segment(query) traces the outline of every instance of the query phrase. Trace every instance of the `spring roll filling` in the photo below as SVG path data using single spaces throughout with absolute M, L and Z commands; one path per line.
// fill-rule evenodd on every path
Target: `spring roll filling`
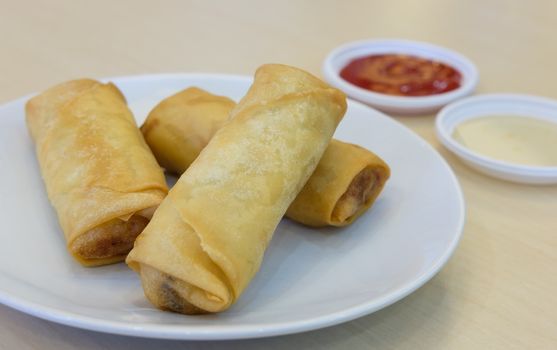
M 374 172 L 372 168 L 367 167 L 360 171 L 356 177 L 352 180 L 345 193 L 340 197 L 335 206 L 332 213 L 332 219 L 341 222 L 343 222 L 349 219 L 357 213 L 372 197 L 375 191 L 376 187 L 379 183 L 377 174 Z
M 148 224 L 149 220 L 143 216 L 134 213 L 128 220 L 123 220 L 119 218 L 115 218 L 86 232 L 75 239 L 71 245 L 71 249 L 77 255 L 85 259 L 100 259 L 127 254 L 133 247 L 134 242 L 136 238 Z
M 145 295 L 156 306 L 164 310 L 187 314 L 201 314 L 217 310 L 225 302 L 220 298 L 184 281 L 177 279 L 146 264 L 141 264 L 139 272 Z M 203 300 L 204 309 L 200 308 L 195 305 L 196 301 Z M 213 303 L 213 307 L 209 306 Z

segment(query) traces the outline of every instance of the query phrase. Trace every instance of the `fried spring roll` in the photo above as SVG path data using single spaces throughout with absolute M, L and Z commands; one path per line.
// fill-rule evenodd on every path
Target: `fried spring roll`
M 347 226 L 366 211 L 373 203 L 384 187 L 385 183 L 390 176 L 390 169 L 384 161 L 372 152 L 359 146 L 336 140 L 332 140 L 313 174 L 287 211 L 286 216 L 291 219 L 310 226 Z
M 390 175 L 390 169 L 384 161 L 372 152 L 355 145 L 333 140 L 328 147 L 316 170 L 286 213 L 289 218 L 309 226 L 344 226 L 349 224 L 371 207 L 383 188 Z M 233 101 L 225 97 L 215 95 L 197 88 L 188 88 L 164 100 L 151 111 L 141 129 L 147 142 L 160 164 L 169 171 L 178 175 L 184 172 L 207 144 L 216 131 L 225 124 L 234 105 Z
M 141 129 L 146 141 L 153 152 L 160 165 L 170 172 L 181 175 L 197 157 L 201 151 L 209 142 L 218 129 L 222 127 L 228 118 L 231 110 L 237 104 L 228 98 L 211 94 L 203 90 L 194 87 L 187 89 L 160 102 L 150 113 Z
M 126 261 L 130 267 L 139 273 L 146 296 L 157 307 L 183 313 L 219 312 L 227 309 L 238 299 L 259 268 L 265 251 L 274 231 L 288 207 L 316 167 L 346 109 L 345 95 L 304 71 L 281 65 L 265 65 L 257 70 L 253 84 L 247 94 L 231 113 L 231 118 L 217 133 L 172 189 L 136 242 Z
M 102 265 L 124 260 L 135 239 L 147 224 L 155 208 L 161 203 L 167 192 L 164 174 L 142 137 L 123 95 L 113 84 L 104 84 L 88 79 L 80 79 L 60 84 L 29 100 L 26 106 L 26 122 L 36 147 L 36 154 L 49 199 L 55 209 L 70 252 L 81 264 L 88 266 Z

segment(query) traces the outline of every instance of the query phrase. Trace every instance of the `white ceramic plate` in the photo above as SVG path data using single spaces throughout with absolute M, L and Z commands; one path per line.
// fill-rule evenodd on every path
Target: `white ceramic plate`
M 236 305 L 226 312 L 217 315 L 187 316 L 155 310 L 145 299 L 137 276 L 123 264 L 94 268 L 82 268 L 69 255 L 54 212 L 47 199 L 32 145 L 24 123 L 25 97 L 0 107 L 0 199 L 0 302 L 32 315 L 71 326 L 106 332 L 156 338 L 193 339 L 227 339 L 260 337 L 299 332 L 334 325 L 374 312 L 406 296 L 430 279 L 446 262 L 457 245 L 463 228 L 464 204 L 460 187 L 450 168 L 434 149 L 410 131 L 388 117 L 359 103 L 350 101 L 348 111 L 336 134 L 337 138 L 362 145 L 378 153 L 392 167 L 392 177 L 374 207 L 351 226 L 343 229 L 312 230 L 286 220 L 280 224 L 267 252 L 261 269 Z M 177 74 L 118 78 L 112 79 L 124 92 L 140 123 L 150 108 L 163 98 L 183 88 L 194 85 L 239 100 L 251 83 L 247 77 L 198 74 Z

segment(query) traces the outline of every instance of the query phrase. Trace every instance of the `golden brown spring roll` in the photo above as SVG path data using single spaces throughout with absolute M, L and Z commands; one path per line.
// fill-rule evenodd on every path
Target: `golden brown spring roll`
M 56 211 L 71 254 L 82 264 L 88 266 L 102 265 L 124 260 L 138 234 L 143 230 L 153 213 L 168 192 L 163 172 L 142 137 L 123 95 L 113 84 L 104 84 L 88 79 L 80 79 L 60 84 L 29 100 L 26 106 L 26 117 L 27 125 L 36 147 L 36 153 L 49 198 Z
M 237 104 L 228 98 L 211 94 L 203 90 L 194 87 L 189 88 L 162 101 L 151 111 L 141 129 L 147 143 L 155 155 L 157 160 L 162 167 L 171 172 L 179 175 L 183 173 L 195 159 L 213 136 L 217 130 L 221 128 L 228 118 L 231 110 Z
M 384 161 L 372 152 L 359 146 L 336 140 L 332 140 L 313 174 L 287 211 L 286 216 L 295 221 L 311 226 L 344 226 L 350 224 L 371 206 L 384 187 L 385 183 L 390 176 L 390 169 Z
M 230 120 L 215 135 L 207 146 L 174 186 L 136 242 L 126 261 L 130 267 L 139 273 L 146 296 L 157 307 L 183 313 L 219 312 L 227 309 L 238 299 L 260 266 L 265 251 L 275 229 L 290 204 L 314 170 L 346 108 L 345 95 L 304 71 L 281 65 L 265 65 L 257 70 L 253 84 L 247 94 L 232 112 Z
M 386 163 L 372 152 L 358 146 L 334 140 L 328 147 L 315 172 L 310 178 L 304 188 L 287 211 L 287 217 L 309 226 L 345 226 L 352 222 L 372 205 L 384 186 L 390 175 L 390 170 Z M 199 154 L 216 131 L 225 124 L 234 105 L 233 101 L 225 97 L 215 95 L 197 88 L 188 88 L 164 100 L 151 111 L 141 129 L 147 142 L 160 164 L 173 174 L 182 174 Z

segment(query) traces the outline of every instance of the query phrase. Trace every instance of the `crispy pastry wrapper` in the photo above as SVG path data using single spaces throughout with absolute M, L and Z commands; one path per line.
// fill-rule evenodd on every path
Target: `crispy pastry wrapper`
M 334 140 L 329 145 L 316 170 L 288 210 L 286 216 L 295 221 L 314 227 L 329 226 L 346 226 L 352 222 L 370 208 L 382 190 L 390 175 L 390 168 L 381 158 L 372 152 L 356 145 Z M 217 130 L 225 124 L 234 105 L 233 101 L 225 97 L 214 95 L 198 88 L 188 88 L 164 100 L 152 110 L 141 129 L 147 142 L 160 164 L 172 173 L 182 174 L 197 157 Z
M 146 296 L 157 307 L 183 313 L 219 312 L 227 309 L 238 299 L 259 268 L 265 251 L 274 231 L 288 207 L 316 167 L 346 109 L 345 95 L 304 71 L 283 65 L 265 65 L 257 70 L 254 82 L 247 94 L 231 113 L 231 118 L 215 135 L 207 146 L 174 186 L 136 242 L 126 261 L 130 267 L 139 273 Z
M 229 98 L 211 94 L 201 89 L 193 87 L 184 90 L 162 101 L 150 112 L 141 129 L 145 139 L 160 165 L 169 171 L 176 174 L 182 174 L 197 157 L 202 150 L 209 142 L 218 129 L 222 127 L 227 120 L 231 111 L 236 104 Z
M 309 180 L 289 208 L 286 215 L 291 219 L 310 226 L 346 226 L 363 214 L 374 202 L 382 190 L 390 175 L 390 168 L 382 159 L 372 152 L 360 146 L 336 140 L 332 140 L 314 172 Z
M 30 99 L 26 105 L 26 122 L 35 144 L 37 157 L 49 199 L 55 209 L 70 252 L 81 264 L 88 266 L 102 265 L 124 260 L 136 237 L 146 225 L 156 207 L 161 203 L 167 192 L 164 175 L 143 138 L 121 92 L 112 83 L 104 84 L 88 79 L 80 79 L 57 85 Z

